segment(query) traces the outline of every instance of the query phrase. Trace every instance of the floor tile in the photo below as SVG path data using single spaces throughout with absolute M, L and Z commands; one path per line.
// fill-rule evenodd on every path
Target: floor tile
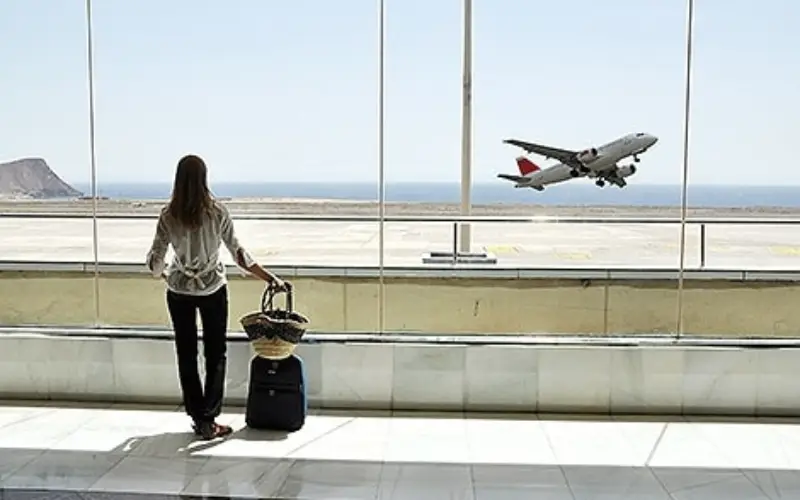
M 468 449 L 468 462 L 482 464 L 535 465 L 554 464 L 558 463 L 554 452 L 543 426 L 543 422 L 536 420 L 512 420 L 506 421 L 495 419 L 481 419 L 473 418 L 466 421 Z
M 648 467 L 597 467 L 563 466 L 564 473 L 575 500 L 671 500 L 670 495 Z
M 268 498 L 275 495 L 285 482 L 290 468 L 293 462 L 288 460 L 244 459 L 210 458 L 201 468 L 195 476 L 181 493 L 185 495 L 209 495 L 225 497 L 230 496 L 253 497 L 263 497 Z
M 110 471 L 123 457 L 118 456 L 94 453 L 50 450 L 43 453 L 12 474 L 3 481 L 3 487 L 10 488 L 73 490 L 85 490 L 92 486 L 98 479 Z
M 769 497 L 739 470 L 711 469 L 689 469 L 675 467 L 677 468 L 660 468 L 654 469 L 654 473 L 674 500 L 706 500 L 710 499 L 731 500 L 769 500 Z
M 800 443 L 800 430 L 797 426 L 774 424 L 725 424 L 697 423 L 693 425 L 699 434 L 716 448 L 732 466 L 740 469 L 775 470 L 787 470 L 800 465 L 800 446 L 795 446 L 792 441 Z
M 404 465 L 385 465 L 382 472 L 378 500 L 436 500 L 440 499 L 465 500 L 475 500 L 471 467 L 467 465 L 402 464 Z
M 794 470 L 743 470 L 744 475 L 769 498 L 774 500 L 783 499 L 791 499 L 800 498 L 800 471 Z
M 386 418 L 362 417 L 357 417 L 293 451 L 289 456 L 296 459 L 308 459 L 341 461 L 345 460 L 382 462 L 386 456 L 389 440 L 390 421 Z
M 0 429 L 0 449 L 32 449 L 43 450 L 48 449 L 80 428 L 97 415 L 94 411 L 83 409 L 60 409 L 51 411 L 44 411 L 33 416 L 5 426 Z
M 0 429 L 6 426 L 29 419 L 47 412 L 55 411 L 46 407 L 30 407 L 26 406 L 22 407 L 16 407 L 8 405 L 0 405 Z
M 0 448 L 0 488 L 5 483 L 6 479 L 30 462 L 42 455 L 43 451 L 34 449 L 28 450 L 6 449 Z
M 660 468 L 681 467 L 689 467 L 701 469 L 713 468 L 722 469 L 731 469 L 735 468 L 734 462 L 729 455 L 724 453 L 716 445 L 695 423 L 670 423 L 666 427 L 653 452 L 647 465 Z
M 447 417 L 443 418 L 436 418 L 434 413 L 423 416 L 418 416 L 405 412 L 395 412 L 390 421 L 388 433 L 388 443 L 384 459 L 388 462 L 409 463 L 418 462 L 422 456 L 427 461 L 435 463 L 463 463 L 468 460 L 469 446 L 466 420 L 462 418 Z
M 129 456 L 124 458 L 112 469 L 91 486 L 91 490 L 142 493 L 155 493 L 178 494 L 190 485 L 207 460 L 206 458 L 180 458 L 140 457 Z
M 641 433 L 638 441 L 629 437 L 622 429 L 632 424 L 622 422 L 604 421 L 559 421 L 552 420 L 543 422 L 543 429 L 559 464 L 568 465 L 600 466 L 604 465 L 637 467 L 645 465 L 652 447 L 658 438 L 659 425 L 654 423 L 650 434 Z
M 541 498 L 551 500 L 573 500 L 573 496 L 567 484 L 566 479 L 561 467 L 556 465 L 535 466 L 531 465 L 476 465 L 472 466 L 475 496 L 475 500 L 525 500 Z
M 297 461 L 289 468 L 285 482 L 275 495 L 280 498 L 301 498 L 305 500 L 376 500 L 380 478 L 383 465 L 379 463 L 349 462 L 319 462 Z

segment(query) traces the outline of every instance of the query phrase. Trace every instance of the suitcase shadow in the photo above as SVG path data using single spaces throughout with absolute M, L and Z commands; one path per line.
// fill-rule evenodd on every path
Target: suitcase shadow
M 245 426 L 222 439 L 225 440 L 231 440 L 236 439 L 246 441 L 260 441 L 269 442 L 286 440 L 291 433 L 287 431 L 255 429 L 250 427 Z

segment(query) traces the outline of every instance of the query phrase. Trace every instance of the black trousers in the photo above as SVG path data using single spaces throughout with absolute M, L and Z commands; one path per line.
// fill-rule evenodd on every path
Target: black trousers
M 167 303 L 174 330 L 179 377 L 186 413 L 197 422 L 212 421 L 221 414 L 226 375 L 226 364 L 228 312 L 228 291 L 226 285 L 210 296 L 195 296 L 176 293 L 171 291 L 167 291 Z M 199 310 L 203 331 L 203 343 L 206 372 L 205 384 L 201 385 L 198 367 L 198 341 L 197 314 Z

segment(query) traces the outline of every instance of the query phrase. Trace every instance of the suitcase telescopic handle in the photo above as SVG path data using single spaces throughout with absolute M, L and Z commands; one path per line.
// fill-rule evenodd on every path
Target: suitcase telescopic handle
M 287 312 L 293 312 L 293 287 L 291 283 L 287 281 L 284 281 L 285 286 L 285 290 L 279 290 L 271 284 L 267 284 L 263 293 L 261 302 L 262 310 L 265 312 L 274 310 L 274 299 L 279 293 L 286 293 L 285 302 L 285 307 Z

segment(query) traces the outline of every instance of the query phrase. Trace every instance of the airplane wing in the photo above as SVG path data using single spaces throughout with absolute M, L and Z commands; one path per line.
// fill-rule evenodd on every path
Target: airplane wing
M 580 166 L 580 162 L 577 161 L 578 152 L 532 143 L 514 139 L 506 139 L 504 143 L 519 147 L 529 152 L 543 156 L 549 159 L 555 159 L 565 164 L 576 167 Z

